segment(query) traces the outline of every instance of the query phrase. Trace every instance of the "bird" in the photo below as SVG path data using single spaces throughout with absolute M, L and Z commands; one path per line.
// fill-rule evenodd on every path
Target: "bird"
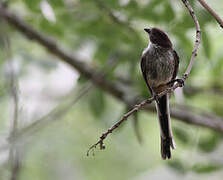
M 159 121 L 160 128 L 161 146 L 161 156 L 164 160 L 168 158 L 169 160 L 171 157 L 171 148 L 174 149 L 176 148 L 171 127 L 170 117 L 169 100 L 170 94 L 168 93 L 160 97 L 157 95 L 161 92 L 172 85 L 177 81 L 176 77 L 178 72 L 179 66 L 179 57 L 177 53 L 173 48 L 172 42 L 170 40 L 166 32 L 158 28 L 154 27 L 152 28 L 146 28 L 144 29 L 149 36 L 149 42 L 148 47 L 144 49 L 142 53 L 141 60 L 141 71 L 147 86 L 151 94 L 155 100 L 156 108 Z

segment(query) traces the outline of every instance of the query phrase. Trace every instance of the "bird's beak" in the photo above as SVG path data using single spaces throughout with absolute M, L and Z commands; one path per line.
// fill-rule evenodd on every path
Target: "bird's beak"
M 151 31 L 151 30 L 147 28 L 145 28 L 144 31 L 146 31 L 149 35 Z

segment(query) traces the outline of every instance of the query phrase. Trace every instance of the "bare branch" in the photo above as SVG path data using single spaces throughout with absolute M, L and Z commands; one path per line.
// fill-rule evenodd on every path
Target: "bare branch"
M 105 79 L 101 73 L 96 71 L 87 64 L 82 62 L 80 59 L 78 59 L 67 52 L 63 50 L 51 39 L 46 36 L 43 35 L 38 32 L 25 23 L 23 20 L 19 18 L 14 14 L 10 12 L 6 9 L 0 4 L 0 16 L 4 19 L 11 25 L 12 25 L 24 35 L 28 38 L 37 42 L 47 49 L 49 52 L 58 57 L 63 61 L 70 65 L 74 68 L 76 69 L 83 75 L 87 78 L 91 80 L 99 87 L 105 90 L 111 94 L 118 98 L 122 98 L 123 94 L 123 93 L 117 86 L 116 88 L 117 85 L 112 83 L 112 82 L 105 80 Z
M 197 18 L 194 12 L 194 11 L 188 1 L 189 0 L 182 0 L 182 2 L 183 2 L 185 6 L 188 10 L 194 22 L 196 30 L 196 37 L 195 44 L 193 49 L 192 54 L 190 61 L 190 62 L 185 73 L 184 74 L 184 79 L 186 80 L 191 71 L 195 57 L 197 56 L 197 52 L 200 42 L 201 36 L 201 32 L 199 23 Z
M 211 128 L 216 130 L 221 133 L 223 133 L 223 126 L 222 119 L 211 114 L 205 114 L 205 116 L 201 115 L 204 113 L 199 114 L 197 111 L 197 113 L 192 115 L 193 114 L 188 113 L 188 111 L 192 111 L 196 108 L 191 108 L 187 106 L 182 106 L 180 107 L 175 109 L 171 108 L 171 114 L 175 114 L 175 118 L 183 118 L 188 124 L 197 125 L 204 127 Z M 99 145 L 100 145 L 100 150 L 105 149 L 104 141 L 106 137 L 110 134 L 132 115 L 139 110 L 143 108 L 144 108 L 148 109 L 147 105 L 153 102 L 155 98 L 150 98 L 150 99 L 142 101 L 141 103 L 137 105 L 131 110 L 124 115 L 121 119 L 105 132 L 103 133 L 98 141 L 88 149 L 87 153 L 87 157 L 89 155 L 91 151 L 94 153 L 94 149 Z M 164 94 L 168 91 L 174 91 L 175 87 L 167 90 L 159 94 L 158 96 L 162 96 Z M 189 120 L 193 119 L 193 121 Z M 212 121 L 209 120 L 212 119 Z M 186 111 L 184 110 L 187 109 Z
M 199 3 L 213 16 L 220 26 L 222 29 L 223 27 L 223 21 L 219 15 L 203 0 L 198 0 Z
M 7 36 L 4 38 L 5 42 L 5 51 L 7 55 L 8 60 L 9 76 L 10 89 L 13 102 L 13 114 L 12 125 L 10 135 L 10 137 L 14 137 L 17 132 L 18 128 L 18 99 L 17 86 L 16 77 L 12 60 L 10 44 L 9 39 Z M 9 157 L 9 161 L 11 165 L 11 180 L 17 180 L 21 167 L 20 169 L 21 165 L 19 154 L 19 149 L 14 145 L 16 144 L 12 144 L 11 148 L 10 146 Z
M 172 118 L 174 113 L 174 118 L 182 117 L 180 118 L 184 119 L 184 123 L 185 122 L 192 125 L 197 125 L 199 126 L 213 129 L 221 133 L 223 133 L 223 125 L 222 121 L 223 119 L 220 117 L 216 117 L 218 116 L 214 115 L 211 113 L 204 112 L 204 110 L 189 106 L 184 105 L 180 105 L 178 104 L 175 108 L 171 108 L 171 112 Z M 193 116 L 193 121 L 191 121 L 191 116 Z M 192 113 L 187 113 L 190 112 Z
M 11 138 L 7 139 L 12 142 L 14 142 L 22 139 L 23 138 L 29 137 L 35 133 L 36 131 L 45 127 L 51 122 L 53 122 L 59 119 L 65 114 L 83 97 L 94 87 L 94 84 L 90 81 L 84 85 L 74 97 L 72 96 L 70 96 L 67 98 L 69 102 L 64 103 L 59 105 L 51 111 L 39 119 L 34 121 L 34 122 L 21 129 L 16 133 L 16 137 Z M 102 69 L 105 70 L 102 72 L 101 70 L 102 76 L 105 76 L 107 74 L 115 67 L 118 62 L 116 58 L 112 56 L 108 59 L 106 64 L 105 65 Z M 109 69 L 106 68 L 109 67 Z M 72 92 L 71 95 L 73 94 Z M 72 99 L 71 101 L 69 100 Z
M 104 133 L 103 133 L 98 142 L 91 146 L 87 152 L 87 156 L 88 156 L 91 150 L 97 147 L 97 145 L 100 145 L 100 150 L 105 149 L 105 146 L 103 142 L 106 137 L 114 131 L 112 130 L 114 130 L 120 126 L 126 119 L 127 121 L 127 118 L 137 111 L 142 108 L 146 105 L 150 103 L 154 100 L 154 98 L 150 98 L 150 99 L 142 101 L 140 104 L 136 105 L 135 106 L 135 107 L 124 115 L 121 120 L 116 123 Z
M 57 106 L 52 110 L 48 113 L 39 119 L 18 130 L 14 136 L 10 136 L 8 139 L 8 143 L 6 143 L 0 146 L 0 152 L 2 152 L 8 149 L 13 145 L 17 146 L 23 144 L 27 143 L 34 134 L 45 127 L 51 123 L 56 121 L 60 119 L 85 95 L 94 87 L 92 83 L 88 81 L 88 83 L 84 85 L 85 86 L 81 88 L 77 94 L 73 95 L 73 92 L 68 98 L 68 102 L 61 103 L 61 104 Z
M 104 143 L 103 142 L 108 135 L 110 134 L 121 125 L 124 121 L 128 119 L 128 117 L 132 115 L 134 113 L 141 109 L 147 105 L 152 103 L 155 99 L 154 97 L 151 98 L 143 101 L 139 104 L 135 105 L 135 107 L 124 115 L 122 118 L 104 133 L 103 133 L 98 142 L 91 146 L 87 152 L 87 156 L 88 156 L 90 151 L 95 148 L 98 146 L 96 145 L 100 145 L 100 150 L 105 149 Z M 157 97 L 160 97 L 168 93 L 169 93 L 173 92 L 176 88 L 181 87 L 182 87 L 182 83 L 181 85 L 178 81 L 175 85 L 170 88 L 168 88 L 162 92 L 157 95 Z
M 15 143 L 22 139 L 29 137 L 39 130 L 46 126 L 49 122 L 54 122 L 61 118 L 63 116 L 85 95 L 86 95 L 93 86 L 94 85 L 90 82 L 89 82 L 82 88 L 80 90 L 76 96 L 76 94 L 69 97 L 69 102 L 64 103 L 59 105 L 56 107 L 51 111 L 39 119 L 30 124 L 23 128 L 18 131 L 14 137 L 11 137 L 8 139 L 10 143 Z
M 223 95 L 223 89 L 219 88 L 214 85 L 211 87 L 203 87 L 189 86 L 185 87 L 184 90 L 185 94 L 189 95 L 193 95 L 191 96 L 202 93 L 208 94 L 211 94 L 221 96 Z

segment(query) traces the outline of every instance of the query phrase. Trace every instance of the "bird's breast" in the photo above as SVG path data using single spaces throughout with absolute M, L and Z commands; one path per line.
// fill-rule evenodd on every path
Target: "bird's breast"
M 146 58 L 146 62 L 147 80 L 151 87 L 158 87 L 158 86 L 166 84 L 171 81 L 171 80 L 173 76 L 175 66 L 174 65 L 174 57 L 172 51 L 172 50 L 161 49 L 149 48 L 147 52 L 145 54 Z

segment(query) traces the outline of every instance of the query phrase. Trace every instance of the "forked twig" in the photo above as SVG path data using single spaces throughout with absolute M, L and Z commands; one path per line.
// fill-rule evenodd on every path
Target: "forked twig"
M 98 141 L 89 148 L 87 152 L 87 157 L 92 150 L 94 153 L 94 149 L 99 145 L 101 150 L 104 149 L 105 149 L 104 141 L 109 134 L 110 134 L 121 125 L 124 121 L 128 119 L 129 116 L 141 109 L 148 104 L 152 103 L 155 100 L 154 97 L 151 98 L 143 101 L 139 104 L 135 105 L 135 107 L 124 115 L 122 118 L 104 133 L 103 133 Z M 196 30 L 196 37 L 195 44 L 193 49 L 192 54 L 189 65 L 188 66 L 182 78 L 183 82 L 185 82 L 189 75 L 191 71 L 195 57 L 197 56 L 197 52 L 200 42 L 201 32 L 199 23 L 197 18 L 195 14 L 193 9 L 189 3 L 188 0 L 182 0 L 182 1 L 188 10 L 195 24 Z M 169 93 L 173 92 L 176 88 L 181 87 L 185 84 L 178 82 L 170 88 L 168 88 L 162 92 L 158 94 L 158 97 L 160 97 L 168 93 Z
M 146 105 L 151 103 L 156 99 L 153 97 L 146 100 L 144 100 L 140 103 L 134 106 L 134 108 L 125 114 L 122 118 L 104 133 L 101 135 L 100 140 L 89 148 L 87 152 L 87 156 L 89 155 L 90 151 L 97 147 L 97 145 L 100 145 L 100 150 L 105 149 L 105 146 L 103 142 L 106 137 L 110 134 L 124 122 L 130 116 L 134 113 L 146 106 Z M 178 82 L 175 85 L 170 88 L 168 88 L 162 92 L 157 95 L 157 97 L 160 97 L 168 93 L 169 93 L 173 92 L 176 88 L 181 87 L 182 87 L 182 84 Z

